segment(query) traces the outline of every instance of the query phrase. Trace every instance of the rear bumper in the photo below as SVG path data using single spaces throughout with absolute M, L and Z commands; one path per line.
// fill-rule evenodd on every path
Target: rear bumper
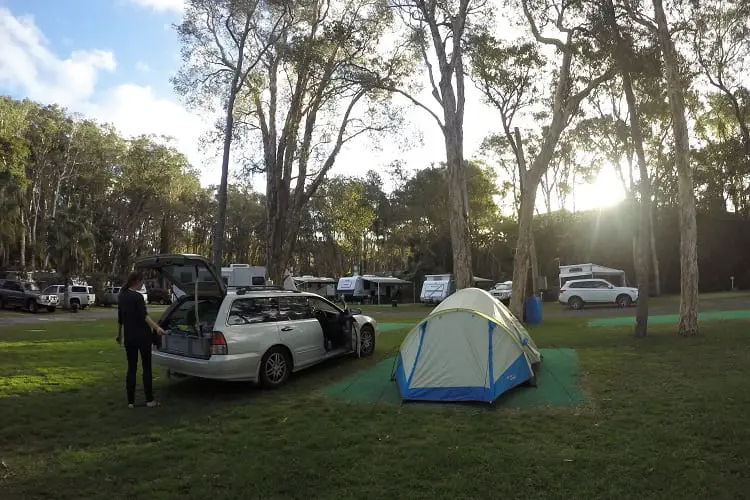
M 152 356 L 154 364 L 164 367 L 176 373 L 201 378 L 231 381 L 248 381 L 257 382 L 258 374 L 258 368 L 261 358 L 261 354 L 254 353 L 235 355 L 217 355 L 207 359 L 191 358 L 162 352 L 154 348 Z

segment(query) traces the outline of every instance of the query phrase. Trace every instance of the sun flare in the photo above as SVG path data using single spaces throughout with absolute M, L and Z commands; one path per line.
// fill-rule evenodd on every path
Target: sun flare
M 602 168 L 592 183 L 575 185 L 575 210 L 587 210 L 610 207 L 617 204 L 625 199 L 625 192 L 621 182 L 618 178 L 613 166 L 609 165 Z

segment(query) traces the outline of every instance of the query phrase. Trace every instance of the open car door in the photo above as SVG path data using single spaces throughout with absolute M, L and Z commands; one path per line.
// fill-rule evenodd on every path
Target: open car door
M 345 314 L 347 314 L 347 321 L 351 326 L 350 335 L 351 333 L 352 350 L 357 353 L 357 357 L 361 357 L 361 348 L 360 329 L 355 319 L 351 313 L 346 303 L 345 299 L 342 299 L 343 303 L 343 309 Z

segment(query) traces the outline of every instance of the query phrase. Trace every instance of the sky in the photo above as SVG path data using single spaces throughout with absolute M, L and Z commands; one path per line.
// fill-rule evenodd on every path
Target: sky
M 175 144 L 202 173 L 201 180 L 204 185 L 219 183 L 220 162 L 215 153 L 200 150 L 199 140 L 212 121 L 184 108 L 168 80 L 180 67 L 179 45 L 173 25 L 181 20 L 183 0 L 0 0 L 0 93 L 44 103 L 56 103 L 94 119 L 114 124 L 123 135 L 154 134 L 175 137 Z M 365 138 L 348 144 L 338 158 L 332 174 L 364 175 L 370 168 L 383 173 L 386 166 L 396 159 L 402 160 L 408 168 L 421 168 L 445 159 L 443 139 L 437 124 L 425 111 L 413 108 L 408 111 L 405 133 L 422 139 L 405 151 L 395 146 L 396 141 L 387 140 L 378 148 L 371 147 Z M 483 137 L 499 128 L 499 119 L 496 113 L 482 103 L 479 92 L 470 85 L 467 91 L 465 134 L 465 157 L 475 156 Z M 612 168 L 603 170 L 594 185 L 576 187 L 576 209 L 583 209 L 612 204 L 623 197 Z M 432 98 L 425 92 L 421 97 L 425 103 Z

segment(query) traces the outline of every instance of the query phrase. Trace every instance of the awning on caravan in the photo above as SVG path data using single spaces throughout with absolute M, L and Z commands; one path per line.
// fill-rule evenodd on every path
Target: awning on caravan
M 308 284 L 336 284 L 336 280 L 332 278 L 322 277 L 304 276 L 299 277 L 293 277 L 293 279 L 296 283 L 303 284 L 301 283 Z
M 411 282 L 403 279 L 392 277 L 367 276 L 366 276 L 362 276 L 363 280 L 367 281 L 381 285 L 410 284 Z
M 474 283 L 482 283 L 493 282 L 493 280 L 479 277 L 475 276 L 472 277 Z

